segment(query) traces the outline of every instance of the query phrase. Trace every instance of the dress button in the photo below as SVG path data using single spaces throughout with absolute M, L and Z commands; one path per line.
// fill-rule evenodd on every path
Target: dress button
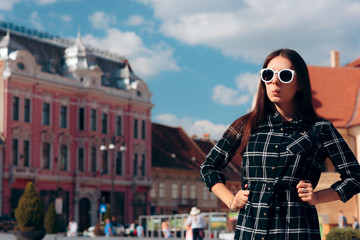
M 268 214 L 264 213 L 264 217 L 265 216 Z
M 269 186 L 268 188 L 269 192 L 271 189 Z
M 275 148 L 278 148 L 278 145 L 275 145 Z
M 281 128 L 280 130 L 283 131 L 285 129 Z
M 274 166 L 270 169 L 274 170 L 276 168 Z
M 264 240 L 266 238 L 262 237 L 261 236 L 261 240 Z

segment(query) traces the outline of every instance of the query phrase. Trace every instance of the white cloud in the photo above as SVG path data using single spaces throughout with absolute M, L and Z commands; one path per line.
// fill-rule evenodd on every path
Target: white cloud
M 104 49 L 104 48 L 109 51 L 113 51 L 118 53 L 122 55 L 128 56 L 139 55 L 139 53 L 144 51 L 144 48 L 142 40 L 136 33 L 132 32 L 123 32 L 115 28 L 111 28 L 106 30 L 107 35 L 103 38 L 98 38 L 90 34 L 85 35 L 83 38 L 86 43 L 91 45 L 97 47 Z
M 142 76 L 151 76 L 155 75 L 160 72 L 165 71 L 178 71 L 179 69 L 178 65 L 173 57 L 173 49 L 165 43 L 161 43 L 153 46 L 152 49 L 145 49 L 137 56 L 133 56 L 131 63 L 139 74 Z
M 89 14 L 88 18 L 92 24 L 92 26 L 96 29 L 108 29 L 111 23 L 117 22 L 116 21 L 116 17 L 111 15 L 111 16 L 102 11 L 97 11 L 90 15 Z
M 175 127 L 180 125 L 179 123 L 181 122 L 175 115 L 171 114 L 161 114 L 155 117 L 155 119 L 159 122 L 165 124 L 172 125 L 170 126 L 175 126 Z M 190 124 L 190 120 L 186 120 L 187 125 L 189 122 Z M 184 120 L 185 119 L 181 120 L 184 121 Z
M 40 5 L 44 5 L 56 3 L 58 0 L 37 0 L 36 2 Z
M 8 11 L 13 9 L 13 5 L 15 5 L 15 4 L 20 2 L 22 0 L 0 0 L 0 10 L 3 10 Z
M 161 114 L 157 116 L 153 118 L 153 120 L 162 124 L 170 126 L 177 127 L 181 126 L 186 133 L 190 136 L 196 135 L 199 137 L 201 137 L 206 133 L 210 134 L 210 138 L 215 140 L 219 140 L 225 131 L 227 127 L 227 126 L 220 124 L 215 124 L 211 122 L 208 120 L 193 120 L 195 119 L 184 117 L 186 118 L 179 118 L 172 114 Z
M 72 21 L 72 17 L 69 15 L 62 15 L 61 17 L 62 21 L 67 22 L 71 22 Z
M 340 50 L 341 54 L 345 56 L 344 62 L 352 60 L 358 56 L 360 51 L 353 51 L 359 48 L 359 38 L 360 26 L 355 20 L 360 14 L 360 1 L 346 0 L 321 0 L 317 1 L 309 0 L 297 1 L 279 0 L 275 5 L 272 1 L 264 0 L 253 1 L 249 0 L 226 0 L 222 1 L 214 0 L 199 0 L 194 5 L 192 0 L 138 0 L 153 7 L 155 17 L 161 21 L 160 29 L 165 35 L 191 45 L 204 45 L 221 50 L 225 56 L 240 57 L 250 62 L 260 64 L 269 52 L 277 48 L 286 47 L 296 49 L 309 63 L 324 64 L 329 64 L 329 54 L 332 49 Z
M 35 28 L 39 30 L 43 30 L 43 28 L 44 30 L 43 25 L 39 16 L 38 17 L 38 13 L 36 11 L 34 12 L 30 15 L 30 20 L 32 24 Z
M 192 135 L 194 134 L 200 137 L 204 135 L 202 134 L 208 133 L 210 134 L 210 138 L 214 140 L 218 140 L 220 139 L 227 128 L 228 127 L 222 124 L 215 124 L 211 122 L 208 120 L 199 120 L 194 122 L 193 123 L 193 124 L 189 130 L 188 130 L 191 134 Z
M 125 23 L 127 25 L 133 26 L 137 26 L 141 25 L 145 23 L 145 19 L 142 16 L 138 15 L 131 15 L 127 20 Z
M 259 75 L 247 72 L 241 74 L 236 77 L 235 82 L 238 90 L 224 86 L 225 85 L 218 85 L 214 87 L 213 91 L 212 100 L 219 104 L 233 106 L 241 105 L 250 103 L 248 102 L 252 99 L 257 90 L 259 82 Z
M 229 105 L 233 106 L 245 104 L 249 102 L 250 98 L 248 95 L 243 95 L 238 91 L 231 88 L 229 88 L 223 85 L 218 85 L 214 87 L 213 91 L 212 100 L 217 103 L 224 105 Z
M 109 16 L 101 11 L 97 11 L 88 17 L 94 28 L 98 29 L 102 29 L 106 32 L 106 36 L 102 38 L 96 37 L 89 34 L 83 37 L 85 43 L 95 47 L 117 53 L 129 59 L 132 67 L 136 74 L 146 80 L 147 77 L 153 76 L 163 71 L 178 71 L 179 68 L 173 56 L 174 49 L 162 41 L 149 47 L 144 44 L 141 38 L 134 32 L 124 32 L 116 28 L 111 28 L 109 24 L 116 23 L 115 17 Z M 145 21 L 140 15 L 131 15 L 125 24 L 136 26 L 145 23 Z
M 123 32 L 118 29 L 110 28 L 106 30 L 107 35 L 103 38 L 98 38 L 89 34 L 84 36 L 83 39 L 86 44 L 113 52 L 115 52 L 128 58 L 132 67 L 136 74 L 143 78 L 149 77 L 163 71 L 178 71 L 179 68 L 173 56 L 173 49 L 164 43 L 160 43 L 151 47 L 151 48 L 145 46 L 141 38 L 135 32 Z
M 256 93 L 260 79 L 260 75 L 247 72 L 246 73 L 242 73 L 236 77 L 235 81 L 237 88 L 244 91 L 251 95 L 251 96 Z

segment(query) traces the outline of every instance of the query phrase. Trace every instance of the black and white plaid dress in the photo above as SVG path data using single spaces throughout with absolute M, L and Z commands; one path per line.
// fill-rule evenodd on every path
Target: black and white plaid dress
M 315 124 L 310 124 L 298 116 L 292 122 L 282 122 L 280 114 L 276 112 L 275 114 L 266 116 L 261 124 L 252 130 L 248 144 L 243 154 L 242 167 L 242 179 L 248 186 L 250 193 L 246 206 L 240 210 L 235 233 L 235 239 L 249 240 L 278 239 L 298 240 L 321 239 L 320 235 L 318 218 L 316 208 L 300 200 L 296 187 L 300 180 L 309 180 L 315 188 L 319 180 L 323 163 L 326 158 L 330 159 L 341 176 L 341 180 L 331 186 L 339 195 L 344 203 L 360 191 L 360 167 L 358 162 L 351 150 L 331 122 L 324 119 L 318 119 Z M 208 188 L 219 182 L 225 183 L 228 178 L 221 173 L 231 159 L 229 152 L 233 144 L 241 140 L 241 135 L 230 126 L 219 142 L 214 146 L 201 166 L 201 176 Z

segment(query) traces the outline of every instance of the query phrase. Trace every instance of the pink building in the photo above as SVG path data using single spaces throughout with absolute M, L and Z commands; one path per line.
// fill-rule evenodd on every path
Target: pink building
M 99 218 L 99 204 L 104 203 L 111 207 L 113 216 L 120 222 L 131 223 L 139 216 L 150 212 L 151 162 L 151 94 L 146 83 L 134 74 L 127 60 L 118 55 L 85 46 L 78 35 L 76 43 L 6 23 L 0 23 L 0 121 L 0 132 L 2 140 L 0 156 L 0 215 L 12 214 L 27 182 L 34 182 L 44 202 L 46 209 L 51 202 L 57 201 L 62 208 L 59 216 L 66 225 L 68 217 L 73 217 L 78 222 L 80 231 L 95 224 Z

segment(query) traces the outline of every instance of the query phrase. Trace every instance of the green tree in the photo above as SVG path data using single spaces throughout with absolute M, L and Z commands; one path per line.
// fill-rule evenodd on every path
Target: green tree
M 44 226 L 44 211 L 42 203 L 39 195 L 33 183 L 29 181 L 26 186 L 25 190 L 18 203 L 18 205 L 15 211 L 15 216 L 19 229 L 22 231 L 43 230 Z
M 45 227 L 46 233 L 57 233 L 58 228 L 57 219 L 57 215 L 55 209 L 55 203 L 53 202 L 50 204 L 45 217 Z

